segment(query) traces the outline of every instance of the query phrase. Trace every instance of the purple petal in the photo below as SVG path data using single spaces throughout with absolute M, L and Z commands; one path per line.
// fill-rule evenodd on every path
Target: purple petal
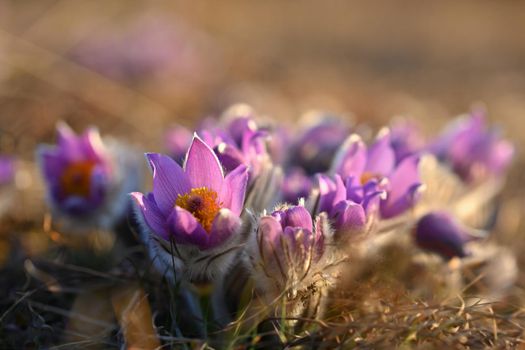
M 313 229 L 312 219 L 310 213 L 302 206 L 294 206 L 286 211 L 286 221 L 285 226 L 303 228 L 312 231 Z
M 146 157 L 153 171 L 153 193 L 157 204 L 159 208 L 164 215 L 168 215 L 172 210 L 175 205 L 176 200 L 178 196 L 189 192 L 191 188 L 190 183 L 186 175 L 182 169 L 174 160 L 167 156 L 154 153 L 147 153 Z
M 413 206 L 418 197 L 417 195 L 421 186 L 418 167 L 419 161 L 419 156 L 411 156 L 404 159 L 395 170 L 389 179 L 390 183 L 389 184 L 390 190 L 387 199 L 381 203 L 381 213 L 384 218 L 389 218 L 400 214 Z
M 224 177 L 220 162 L 211 148 L 206 144 L 196 135 L 195 135 L 192 143 L 188 151 L 185 164 L 185 171 L 190 182 L 193 188 L 204 187 L 215 191 L 219 193 L 221 189 Z
M 208 242 L 209 238 L 208 234 L 202 226 L 192 214 L 186 210 L 177 206 L 176 206 L 167 219 L 167 224 L 170 229 L 172 236 L 176 243 L 183 244 L 191 244 L 196 246 L 202 250 L 208 248 Z
M 355 176 L 360 177 L 364 170 L 367 160 L 366 146 L 357 134 L 352 134 L 345 142 L 339 151 L 334 161 L 334 168 L 333 170 L 343 178 L 350 176 Z
M 334 200 L 336 189 L 336 183 L 327 176 L 319 173 L 316 177 L 317 187 L 319 190 L 319 212 L 329 212 L 334 204 Z
M 390 133 L 387 129 L 383 129 L 379 134 L 375 142 L 369 147 L 368 152 L 368 159 L 365 171 L 373 174 L 377 174 L 387 176 L 391 173 L 394 168 L 395 162 L 395 154 L 390 144 Z
M 221 164 L 224 168 L 226 172 L 230 172 L 245 162 L 244 157 L 240 150 L 239 150 L 234 146 L 223 142 L 213 148 Z
M 456 256 L 461 257 L 467 256 L 464 247 L 464 243 L 468 240 L 467 235 L 453 218 L 447 214 L 442 212 L 438 212 L 427 214 L 418 221 L 415 232 L 415 239 L 418 246 L 422 248 L 439 254 L 448 259 Z
M 84 157 L 90 160 L 97 161 L 97 162 L 103 160 L 106 156 L 107 151 L 106 150 L 100 135 L 96 128 L 88 128 L 80 138 L 80 147 Z
M 265 241 L 271 242 L 276 245 L 280 238 L 279 237 L 283 234 L 283 230 L 280 222 L 272 216 L 264 216 L 259 220 L 258 231 L 259 233 Z
M 227 209 L 222 208 L 219 212 L 215 218 L 213 222 L 211 232 L 209 238 L 208 244 L 208 248 L 212 248 L 221 244 L 224 242 L 234 234 L 238 233 L 241 226 L 241 220 L 238 215 Z
M 248 169 L 245 165 L 241 165 L 225 177 L 219 197 L 219 200 L 225 208 L 229 208 L 235 215 L 239 216 L 243 209 L 244 200 L 249 176 Z
M 47 146 L 39 146 L 37 153 L 37 158 L 41 168 L 43 174 L 48 183 L 54 182 L 58 182 L 64 168 L 67 164 L 67 160 L 62 157 L 57 151 L 56 149 L 53 149 Z
M 334 225 L 337 230 L 342 231 L 357 231 L 361 230 L 365 227 L 366 223 L 366 214 L 364 208 L 360 205 L 348 200 L 338 203 L 334 208 L 331 215 L 334 220 Z
M 144 219 L 146 223 L 152 231 L 164 239 L 169 240 L 169 232 L 166 225 L 166 220 L 158 208 L 153 196 L 151 193 L 146 196 L 138 192 L 134 192 L 130 194 L 132 198 L 136 203 L 140 209 Z
M 57 126 L 57 143 L 58 147 L 63 154 L 63 156 L 70 160 L 78 159 L 83 157 L 81 146 L 81 142 L 79 138 L 75 133 L 66 123 L 60 122 Z

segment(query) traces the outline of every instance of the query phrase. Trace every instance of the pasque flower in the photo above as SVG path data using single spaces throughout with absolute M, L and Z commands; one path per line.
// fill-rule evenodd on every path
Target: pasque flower
M 415 243 L 421 248 L 438 254 L 447 259 L 455 257 L 465 257 L 467 253 L 465 246 L 466 243 L 476 238 L 450 214 L 442 211 L 432 212 L 419 219 L 414 232 Z
M 259 289 L 277 294 L 291 289 L 298 290 L 306 288 L 310 284 L 315 282 L 311 278 L 320 270 L 326 255 L 326 244 L 331 240 L 332 232 L 325 213 L 314 219 L 303 205 L 291 206 L 285 205 L 277 208 L 269 215 L 265 214 L 258 219 L 255 237 L 248 247 L 249 263 L 255 275 L 255 280 Z
M 357 134 L 352 134 L 344 143 L 334 161 L 332 171 L 345 179 L 351 177 L 354 184 L 366 185 L 371 180 L 378 184 L 383 183 L 382 188 L 386 190 L 387 194 L 386 198 L 382 199 L 380 205 L 380 210 L 382 218 L 390 218 L 401 214 L 414 205 L 418 197 L 418 193 L 422 187 L 418 172 L 419 155 L 413 155 L 405 157 L 397 164 L 394 150 L 392 146 L 390 133 L 388 129 L 382 129 L 378 135 L 374 143 L 368 147 L 365 144 Z
M 319 196 L 318 211 L 327 213 L 336 232 L 336 238 L 344 241 L 349 239 L 362 237 L 367 234 L 377 216 L 379 208 L 380 200 L 386 196 L 386 192 L 383 188 L 384 184 L 379 183 L 374 179 L 369 180 L 366 184 L 362 185 L 359 179 L 353 176 L 348 176 L 344 182 L 339 174 L 335 174 L 333 179 L 326 175 L 319 174 L 317 177 L 317 185 L 319 192 Z
M 64 123 L 59 123 L 57 127 L 57 146 L 41 145 L 36 153 L 46 185 L 48 201 L 55 213 L 83 224 L 78 226 L 99 226 L 108 228 L 124 215 L 129 203 L 127 193 L 137 188 L 140 180 L 140 169 L 133 154 L 117 142 L 111 139 L 103 142 L 98 131 L 93 127 L 78 136 Z
M 195 136 L 189 149 L 183 168 L 168 156 L 152 153 L 145 154 L 153 172 L 153 191 L 145 195 L 137 192 L 131 194 L 140 208 L 142 217 L 150 230 L 165 240 L 172 240 L 177 244 L 195 247 L 203 251 L 220 246 L 238 232 L 241 224 L 240 216 L 242 212 L 248 177 L 248 168 L 244 165 L 240 165 L 225 177 L 221 163 L 211 148 L 199 137 Z
M 468 116 L 463 117 L 450 124 L 440 137 L 430 146 L 430 151 L 434 153 L 443 162 L 450 164 L 455 173 L 459 175 L 465 182 L 477 182 L 492 176 L 498 176 L 503 174 L 511 162 L 514 152 L 514 147 L 509 141 L 502 138 L 498 130 L 487 126 L 486 118 L 484 112 L 478 110 L 473 112 Z

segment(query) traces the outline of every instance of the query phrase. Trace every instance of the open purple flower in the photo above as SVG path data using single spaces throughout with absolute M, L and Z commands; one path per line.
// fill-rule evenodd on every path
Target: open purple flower
M 108 186 L 113 175 L 113 168 L 106 149 L 97 130 L 92 128 L 78 136 L 65 124 L 59 124 L 57 128 L 58 135 L 56 147 L 43 146 L 39 148 L 38 155 L 40 165 L 47 187 L 49 198 L 52 204 L 68 214 L 80 216 L 89 214 L 101 206 L 108 193 Z
M 325 175 L 317 175 L 317 184 L 319 191 L 319 198 L 318 211 L 327 213 L 332 222 L 333 227 L 335 228 L 337 237 L 343 240 L 360 237 L 366 234 L 374 219 L 379 208 L 380 200 L 385 197 L 385 193 L 383 185 L 374 180 L 368 181 L 365 185 L 361 185 L 358 179 L 352 176 L 347 177 L 344 183 L 340 175 L 336 174 L 333 179 Z
M 354 183 L 359 183 L 364 186 L 371 180 L 380 183 L 386 182 L 385 190 L 387 191 L 387 197 L 381 200 L 380 209 L 382 218 L 390 218 L 401 214 L 413 206 L 417 200 L 419 191 L 422 185 L 419 176 L 418 164 L 420 156 L 414 155 L 403 158 L 397 165 L 395 152 L 392 146 L 390 133 L 387 129 L 383 129 L 378 136 L 373 144 L 367 147 L 358 135 L 354 134 L 350 136 L 341 148 L 333 163 L 333 172 L 340 175 L 342 179 L 352 178 Z
M 221 245 L 239 231 L 241 223 L 240 217 L 243 207 L 248 177 L 248 168 L 243 164 L 232 170 L 225 178 L 221 163 L 211 148 L 199 137 L 195 136 L 187 154 L 183 169 L 169 156 L 152 153 L 145 154 L 153 172 L 153 191 L 145 195 L 137 192 L 131 193 L 139 207 L 145 222 L 151 231 L 166 240 L 172 239 L 178 244 L 194 246 L 201 250 L 207 250 Z
M 14 161 L 12 157 L 6 156 L 0 156 L 0 185 L 8 184 L 9 183 L 13 180 L 15 172 L 14 163 Z
M 102 139 L 98 131 L 94 128 L 87 129 L 83 134 L 77 136 L 66 124 L 60 123 L 57 127 L 57 146 L 42 145 L 38 148 L 37 159 L 46 185 L 47 199 L 53 213 L 69 232 L 86 232 L 92 229 L 99 228 L 107 229 L 112 227 L 123 218 L 130 205 L 129 192 L 137 190 L 142 178 L 142 170 L 140 166 L 139 159 L 133 149 L 111 138 Z
M 422 217 L 418 222 L 415 229 L 415 242 L 421 248 L 438 254 L 447 259 L 455 257 L 465 257 L 467 254 L 464 244 L 476 238 L 470 235 L 466 228 L 462 227 L 450 214 L 443 212 L 432 212 Z
M 512 159 L 514 152 L 514 147 L 510 142 L 502 138 L 499 131 L 495 129 L 490 129 L 487 125 L 485 115 L 482 111 L 474 111 L 470 116 L 459 119 L 450 125 L 446 131 L 431 145 L 430 149 L 432 153 L 436 154 L 439 159 L 451 165 L 452 169 L 466 182 L 476 182 L 484 179 L 490 176 L 498 176 L 503 174 L 508 167 Z

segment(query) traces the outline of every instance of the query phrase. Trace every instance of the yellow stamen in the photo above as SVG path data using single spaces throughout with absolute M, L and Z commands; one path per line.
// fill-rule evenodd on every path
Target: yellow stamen
M 183 195 L 179 195 L 175 204 L 180 207 L 188 211 L 192 214 L 208 233 L 210 233 L 213 221 L 215 217 L 221 208 L 222 203 L 218 203 L 218 196 L 215 191 L 205 187 L 191 189 L 190 192 Z
M 92 161 L 82 161 L 80 162 L 76 162 L 69 165 L 65 169 L 60 179 L 61 187 L 65 194 L 69 195 L 73 195 L 85 197 L 89 196 L 91 189 L 91 177 L 94 166 L 95 167 L 96 163 Z

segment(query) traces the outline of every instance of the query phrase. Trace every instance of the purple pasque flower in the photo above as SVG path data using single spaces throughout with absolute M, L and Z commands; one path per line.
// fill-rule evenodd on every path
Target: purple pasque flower
M 309 195 L 313 187 L 313 182 L 311 178 L 306 174 L 302 168 L 295 167 L 290 170 L 284 177 L 281 187 L 281 197 L 284 202 L 293 204 L 297 204 L 301 198 L 307 198 Z
M 357 134 L 353 134 L 348 138 L 340 149 L 333 164 L 332 171 L 340 175 L 342 179 L 352 178 L 354 183 L 365 185 L 371 180 L 383 184 L 382 188 L 387 192 L 386 198 L 382 199 L 380 205 L 381 218 L 391 218 L 403 213 L 414 205 L 419 197 L 418 195 L 422 187 L 418 170 L 419 155 L 411 155 L 404 158 L 397 164 L 395 152 L 392 146 L 390 133 L 388 129 L 382 129 L 373 144 L 367 147 Z
M 425 148 L 425 140 L 417 124 L 411 120 L 399 119 L 390 127 L 390 143 L 395 155 L 396 163 L 397 164 L 406 157 L 420 153 Z
M 417 245 L 422 249 L 436 253 L 447 259 L 455 257 L 465 257 L 467 253 L 465 246 L 466 243 L 478 237 L 471 235 L 468 230 L 459 223 L 453 216 L 445 212 L 439 211 L 437 212 L 432 212 L 420 218 L 416 225 L 414 232 L 414 238 Z
M 384 189 L 384 184 L 380 183 L 373 179 L 362 185 L 358 179 L 353 176 L 348 176 L 344 182 L 339 174 L 335 174 L 333 178 L 319 173 L 317 176 L 317 187 L 319 191 L 318 212 L 325 212 L 331 220 L 336 233 L 336 239 L 345 240 L 360 238 L 367 234 L 372 224 L 376 218 L 381 199 L 385 197 L 386 193 Z
M 242 164 L 249 166 L 250 172 L 250 179 L 252 180 L 258 176 L 262 170 L 264 163 L 270 159 L 266 149 L 266 141 L 267 133 L 258 129 L 257 123 L 249 116 L 236 116 L 226 120 L 225 126 L 210 127 L 201 130 L 200 133 L 205 143 L 212 147 L 219 160 L 227 173 L 235 169 Z
M 195 135 L 186 157 L 183 169 L 169 156 L 152 153 L 145 154 L 153 172 L 153 191 L 145 195 L 137 192 L 131 194 L 140 209 L 143 218 L 149 229 L 155 234 L 168 241 L 172 239 L 177 244 L 193 246 L 202 251 L 220 246 L 238 232 L 241 224 L 240 215 L 242 211 L 248 179 L 248 168 L 244 165 L 240 165 L 225 177 L 222 165 L 212 149 L 201 139 Z
M 9 183 L 14 180 L 15 170 L 14 161 L 12 157 L 6 156 L 0 156 L 0 185 L 4 185 Z
M 82 134 L 77 136 L 66 124 L 60 123 L 57 127 L 57 146 L 40 146 L 37 155 L 46 185 L 50 203 L 61 211 L 74 216 L 83 216 L 88 215 L 100 207 L 104 202 L 108 193 L 108 186 L 112 179 L 114 172 L 113 166 L 106 148 L 101 139 L 97 130 L 93 128 L 88 129 Z
M 305 130 L 301 136 L 292 144 L 289 159 L 290 166 L 297 166 L 302 168 L 310 175 L 328 170 L 336 153 L 340 146 L 348 136 L 350 129 L 348 125 L 338 118 L 325 117 L 316 118 L 312 126 Z
M 450 164 L 455 173 L 459 175 L 461 179 L 468 183 L 480 181 L 492 176 L 500 176 L 506 171 L 514 155 L 514 147 L 509 141 L 502 138 L 499 130 L 487 127 L 486 117 L 483 111 L 478 110 L 473 112 L 468 116 L 459 119 L 452 123 L 434 143 L 430 147 L 430 151 L 436 155 L 443 162 Z
M 269 215 L 263 215 L 259 220 L 255 238 L 257 247 L 252 247 L 251 254 L 258 257 L 252 257 L 251 263 L 256 263 L 255 270 L 262 270 L 264 275 L 277 283 L 279 292 L 283 292 L 285 288 L 301 283 L 312 267 L 319 262 L 325 251 L 325 240 L 330 238 L 329 226 L 325 222 L 324 216 L 316 218 L 315 225 L 309 212 L 301 205 L 295 206 L 282 206 Z M 262 279 L 258 279 L 260 289 L 266 289 L 270 286 Z

